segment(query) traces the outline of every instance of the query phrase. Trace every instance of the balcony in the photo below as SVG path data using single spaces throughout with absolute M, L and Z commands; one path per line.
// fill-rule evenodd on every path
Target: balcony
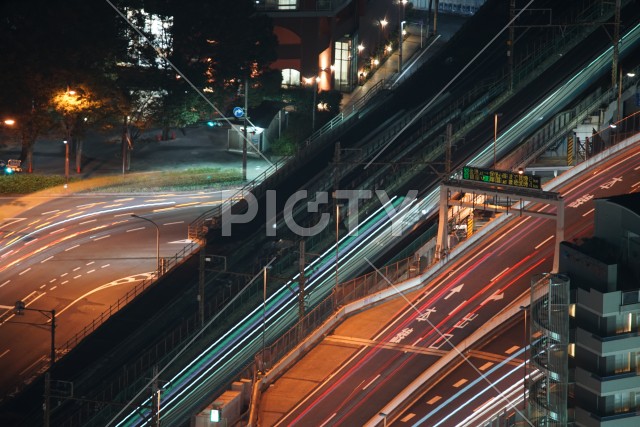
M 581 425 L 587 427 L 637 427 L 640 423 L 640 415 L 635 410 L 631 410 L 628 412 L 605 416 L 599 416 L 581 407 L 575 407 L 575 421 Z
M 613 374 L 605 377 L 601 377 L 577 366 L 575 372 L 575 379 L 576 385 L 586 389 L 600 396 L 610 395 L 622 390 L 629 390 L 636 389 L 640 390 L 640 376 L 634 371 L 618 374 Z
M 604 356 L 609 356 L 619 352 L 623 352 L 636 351 L 640 346 L 640 336 L 638 332 L 631 332 L 605 337 L 598 336 L 578 327 L 576 330 L 576 341 L 581 346 L 590 349 L 593 353 Z

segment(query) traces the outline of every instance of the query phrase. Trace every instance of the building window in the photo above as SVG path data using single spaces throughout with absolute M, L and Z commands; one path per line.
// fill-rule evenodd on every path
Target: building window
M 631 355 L 630 351 L 625 353 L 617 354 L 614 356 L 615 364 L 615 373 L 625 373 L 631 371 Z
M 289 10 L 297 10 L 297 0 L 266 0 L 265 5 L 268 9 Z
M 628 333 L 636 329 L 637 325 L 637 315 L 633 313 L 627 313 L 620 315 L 616 316 L 616 333 L 620 334 L 624 333 Z
M 636 396 L 636 392 L 624 392 L 620 393 L 616 393 L 614 396 L 614 413 L 623 413 L 628 412 L 632 409 L 635 409 Z
M 300 86 L 301 82 L 301 77 L 299 71 L 294 69 L 286 69 L 282 71 L 282 86 L 285 87 L 296 86 Z
M 335 43 L 334 47 L 335 53 L 334 73 L 335 83 L 335 88 L 340 91 L 347 92 L 352 90 L 355 85 L 354 82 L 357 63 L 353 58 L 356 58 L 354 50 L 357 43 L 357 40 L 350 38 L 343 38 Z

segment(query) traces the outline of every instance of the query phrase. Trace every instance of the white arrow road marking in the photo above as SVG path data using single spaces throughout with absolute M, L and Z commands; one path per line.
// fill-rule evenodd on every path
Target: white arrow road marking
M 454 288 L 450 289 L 449 293 L 444 299 L 446 300 L 450 298 L 453 294 L 458 293 L 461 291 L 464 285 L 465 284 L 460 284 L 460 285 Z
M 497 301 L 503 299 L 504 295 L 504 293 L 497 293 L 497 292 L 490 296 L 481 303 L 481 306 L 484 305 L 490 301 L 495 300 L 493 301 Z

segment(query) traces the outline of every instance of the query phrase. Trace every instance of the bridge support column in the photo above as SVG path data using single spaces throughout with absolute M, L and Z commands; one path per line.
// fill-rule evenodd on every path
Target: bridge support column
M 436 257 L 439 261 L 444 258 L 448 252 L 448 187 L 442 184 L 440 188 L 439 215 L 438 230 L 436 252 Z

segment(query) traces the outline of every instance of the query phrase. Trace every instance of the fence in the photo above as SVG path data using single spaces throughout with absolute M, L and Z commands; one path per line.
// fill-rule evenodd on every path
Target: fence
M 256 354 L 255 359 L 256 366 L 261 366 L 263 370 L 272 368 L 290 351 L 305 340 L 309 332 L 317 328 L 321 325 L 342 306 L 389 287 L 394 283 L 416 276 L 422 272 L 419 260 L 412 256 L 362 276 L 340 284 L 323 300 L 312 310 L 262 352 Z
M 55 349 L 56 355 L 63 355 L 67 353 L 76 346 L 87 336 L 92 333 L 100 326 L 106 322 L 106 320 L 147 289 L 158 280 L 160 276 L 153 276 L 144 280 L 136 285 L 99 315 L 63 344 Z M 38 376 L 45 372 L 49 366 L 49 362 L 48 358 L 41 358 L 35 364 L 31 365 L 27 371 L 23 371 L 22 375 L 17 383 L 8 388 L 11 394 L 17 394 L 29 384 Z M 163 269 L 162 273 L 167 273 L 171 271 L 179 265 L 197 248 L 197 244 L 191 243 L 186 246 L 176 254 L 169 258 L 163 258 Z

